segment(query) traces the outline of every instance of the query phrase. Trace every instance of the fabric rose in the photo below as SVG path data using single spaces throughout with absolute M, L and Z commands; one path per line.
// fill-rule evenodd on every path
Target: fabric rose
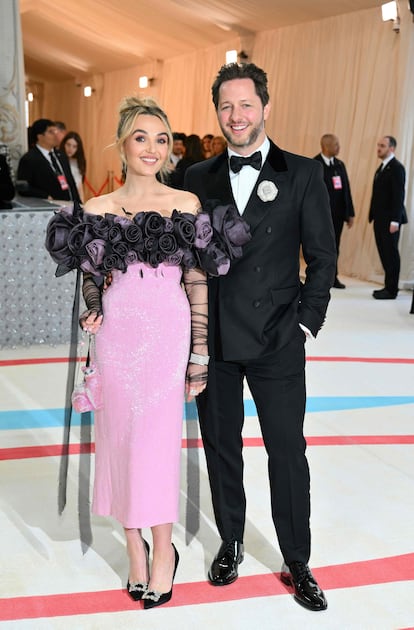
M 153 236 L 151 236 L 144 239 L 144 246 L 146 251 L 149 252 L 153 251 L 157 248 L 158 240 Z
M 91 263 L 96 270 L 102 263 L 105 252 L 105 241 L 102 239 L 95 239 L 87 244 L 86 244 L 85 248 Z
M 133 223 L 129 223 L 129 225 L 125 227 L 124 234 L 125 238 L 128 243 L 133 244 L 139 243 L 143 241 L 143 236 L 141 227 Z
M 117 215 L 111 215 L 109 216 L 113 216 L 113 220 L 115 224 L 119 225 L 123 228 L 125 229 L 127 226 L 131 224 L 131 219 L 129 219 L 129 218 Z
M 178 247 L 176 239 L 174 235 L 170 233 L 166 233 L 161 235 L 158 242 L 159 248 L 162 254 L 169 256 L 173 254 L 177 251 Z
M 164 217 L 164 222 L 165 232 L 169 233 L 173 232 L 174 228 L 174 224 L 171 218 L 169 217 Z
M 108 238 L 108 234 L 110 225 L 109 221 L 105 217 L 98 215 L 91 215 L 87 213 L 83 213 L 83 221 L 91 226 L 94 234 L 98 238 L 106 240 Z
M 118 225 L 114 224 L 109 227 L 108 236 L 109 241 L 114 242 L 112 243 L 116 242 L 121 241 L 123 237 L 123 233 L 122 228 Z
M 86 254 L 84 248 L 89 241 L 93 240 L 93 233 L 89 225 L 84 223 L 79 223 L 78 225 L 74 226 L 68 235 L 67 242 L 69 249 L 77 256 L 81 256 Z
M 146 218 L 146 213 L 142 211 L 140 212 L 138 212 L 133 218 L 133 223 L 142 228 L 145 222 Z
M 278 194 L 278 189 L 275 184 L 271 181 L 267 180 L 263 180 L 259 185 L 257 190 L 257 194 L 262 201 L 267 202 L 274 200 Z
M 171 266 L 177 266 L 181 265 L 184 253 L 182 249 L 177 249 L 174 253 L 167 256 L 164 261 L 165 264 Z
M 125 259 L 128 253 L 129 249 L 128 245 L 125 242 L 119 241 L 116 242 L 112 244 L 112 249 L 113 253 L 117 254 L 120 258 Z
M 119 255 L 112 251 L 110 254 L 105 255 L 102 264 L 102 269 L 105 274 L 115 269 L 121 270 L 122 272 L 126 271 L 126 264 Z
M 65 208 L 61 208 L 51 219 L 47 227 L 45 245 L 46 248 L 54 262 L 58 263 L 58 268 L 56 272 L 57 277 L 63 275 L 76 267 L 76 258 L 68 246 L 68 236 L 71 230 L 80 220 L 73 217 L 72 210 Z
M 190 246 L 194 244 L 195 238 L 195 224 L 194 226 L 195 217 L 190 213 L 180 213 L 176 210 L 173 210 L 172 217 L 171 217 L 173 221 L 175 234 L 180 245 L 185 246 Z
M 140 260 L 137 252 L 133 250 L 129 250 L 125 258 L 125 262 L 127 266 L 140 262 Z
M 163 263 L 163 256 L 161 252 L 159 250 L 155 249 L 149 253 L 148 259 L 148 263 L 149 263 L 151 267 L 156 268 L 162 261 Z
M 146 235 L 149 237 L 154 236 L 160 236 L 164 231 L 164 219 L 159 213 L 155 212 L 149 212 L 146 217 L 144 230 Z
M 198 249 L 205 249 L 210 242 L 212 238 L 213 234 L 213 228 L 211 224 L 210 216 L 206 213 L 202 213 L 197 214 L 195 221 L 195 229 L 196 235 L 194 243 Z
M 189 249 L 183 249 L 182 264 L 185 268 L 189 269 L 193 268 L 197 266 L 198 262 L 193 252 Z
M 230 265 L 230 260 L 228 256 L 221 248 L 218 243 L 212 241 L 206 249 L 198 251 L 198 255 L 200 266 L 203 269 L 212 276 L 224 275 L 229 271 Z

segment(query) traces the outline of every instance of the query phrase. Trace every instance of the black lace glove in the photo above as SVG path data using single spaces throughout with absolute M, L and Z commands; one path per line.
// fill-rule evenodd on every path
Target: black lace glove
M 197 395 L 206 388 L 208 373 L 208 348 L 207 344 L 208 322 L 207 280 L 204 272 L 199 269 L 190 269 L 183 272 L 183 279 L 185 288 L 190 305 L 191 315 L 191 351 L 194 356 L 193 360 L 206 364 L 193 363 L 190 354 L 190 361 L 187 368 L 186 383 L 186 390 L 187 398 Z
M 103 318 L 102 307 L 102 292 L 100 287 L 96 283 L 93 275 L 86 272 L 83 275 L 83 279 L 82 292 L 87 309 L 80 317 L 79 322 L 82 329 L 93 334 L 98 330 Z

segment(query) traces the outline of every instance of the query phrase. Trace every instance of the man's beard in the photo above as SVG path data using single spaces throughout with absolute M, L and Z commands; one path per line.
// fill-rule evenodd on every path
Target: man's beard
M 246 139 L 238 141 L 237 139 L 238 138 L 234 139 L 230 132 L 225 129 L 221 128 L 222 132 L 226 139 L 228 143 L 234 147 L 238 147 L 241 148 L 250 146 L 255 143 L 257 139 L 262 131 L 264 127 L 264 119 L 262 119 L 259 125 L 251 129 L 250 133 Z

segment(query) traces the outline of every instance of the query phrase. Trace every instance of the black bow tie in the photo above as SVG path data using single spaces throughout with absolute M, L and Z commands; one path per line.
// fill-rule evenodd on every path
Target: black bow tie
M 262 160 L 261 152 L 258 151 L 248 157 L 243 157 L 234 155 L 230 157 L 230 168 L 234 173 L 238 173 L 244 166 L 249 165 L 257 170 L 261 170 Z

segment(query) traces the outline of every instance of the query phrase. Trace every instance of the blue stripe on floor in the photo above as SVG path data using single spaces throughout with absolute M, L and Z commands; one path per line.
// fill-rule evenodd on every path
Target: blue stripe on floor
M 322 412 L 394 406 L 414 403 L 414 396 L 393 396 L 363 397 L 308 397 L 306 412 Z M 4 411 L 0 413 L 0 430 L 62 427 L 64 422 L 64 409 L 59 407 L 54 409 L 26 410 Z M 185 404 L 184 415 L 185 420 L 194 420 L 197 416 L 195 402 Z M 245 413 L 246 417 L 257 416 L 256 409 L 253 401 L 249 399 L 245 401 Z M 73 412 L 71 422 L 73 426 L 80 426 L 80 415 Z

